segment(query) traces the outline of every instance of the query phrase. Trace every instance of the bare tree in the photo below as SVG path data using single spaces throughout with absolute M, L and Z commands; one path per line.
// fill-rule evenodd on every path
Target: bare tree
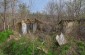
M 14 29 L 15 29 L 14 22 L 15 24 L 15 19 L 16 7 L 16 2 L 19 0 L 11 0 L 11 6 L 12 12 L 12 16 L 13 26 L 12 24 L 13 28 Z
M 4 20 L 3 18 L 4 26 L 4 31 L 6 28 L 6 16 L 7 4 L 7 0 L 4 0 Z
M 85 5 L 84 2 L 85 2 L 84 0 L 70 0 L 70 1 L 66 2 L 66 6 L 68 7 L 66 9 L 67 11 L 66 11 L 69 17 L 71 17 L 71 18 L 80 18 L 81 15 L 80 14 L 83 12 L 82 10 L 84 5 Z M 82 12 L 81 11 L 82 11 Z
M 28 14 L 29 12 L 30 14 L 29 8 L 25 5 L 27 4 L 21 3 L 23 4 L 19 4 L 19 8 L 20 18 L 24 19 L 27 18 Z
M 64 1 L 60 0 L 59 1 L 55 0 L 50 0 L 52 1 L 49 1 L 47 5 L 45 10 L 47 11 L 47 14 L 49 14 L 53 16 L 56 16 L 58 18 L 56 20 L 61 18 L 64 10 L 63 10 L 65 3 L 64 5 Z M 55 20 L 55 19 L 54 18 L 54 20 Z

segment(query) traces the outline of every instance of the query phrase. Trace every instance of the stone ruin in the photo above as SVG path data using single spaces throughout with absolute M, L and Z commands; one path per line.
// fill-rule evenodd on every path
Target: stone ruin
M 27 26 L 25 22 L 23 20 L 22 22 L 22 34 L 27 34 Z
M 67 42 L 67 41 L 63 33 L 59 34 L 61 35 L 56 35 L 56 40 L 60 46 L 66 44 Z

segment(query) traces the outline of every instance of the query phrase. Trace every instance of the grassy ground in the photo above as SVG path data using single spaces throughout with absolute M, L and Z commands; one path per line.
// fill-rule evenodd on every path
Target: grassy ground
M 8 39 L 11 34 L 13 34 L 12 30 L 8 30 L 0 32 L 0 45 Z
M 85 55 L 85 41 L 77 40 L 73 38 L 69 38 L 68 40 L 69 40 L 67 44 L 60 46 L 58 44 L 55 39 L 55 35 L 51 36 L 47 35 L 45 36 L 44 40 L 40 39 L 39 37 L 35 37 L 35 35 L 33 34 L 29 35 L 23 37 L 19 37 L 21 38 L 18 40 L 11 40 L 3 45 L 4 44 L 0 45 L 1 46 L 0 49 L 0 55 Z M 10 34 L 12 34 L 14 33 L 10 30 L 6 30 L 8 31 L 4 31 L 0 33 L 0 40 L 1 38 L 0 43 L 4 43 L 7 38 L 8 38 Z

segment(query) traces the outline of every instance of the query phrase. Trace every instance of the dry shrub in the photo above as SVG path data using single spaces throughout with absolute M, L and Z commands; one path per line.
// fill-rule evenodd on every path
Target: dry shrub
M 53 44 L 53 41 L 51 37 L 52 36 L 46 35 L 45 40 L 44 40 L 46 48 L 49 50 L 50 50 Z

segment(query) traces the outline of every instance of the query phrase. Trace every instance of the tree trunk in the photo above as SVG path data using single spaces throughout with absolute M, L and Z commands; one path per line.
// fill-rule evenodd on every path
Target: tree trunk
M 4 0 L 4 20 L 3 21 L 4 25 L 2 26 L 4 26 L 4 30 L 6 30 L 6 3 L 7 5 L 6 0 Z

